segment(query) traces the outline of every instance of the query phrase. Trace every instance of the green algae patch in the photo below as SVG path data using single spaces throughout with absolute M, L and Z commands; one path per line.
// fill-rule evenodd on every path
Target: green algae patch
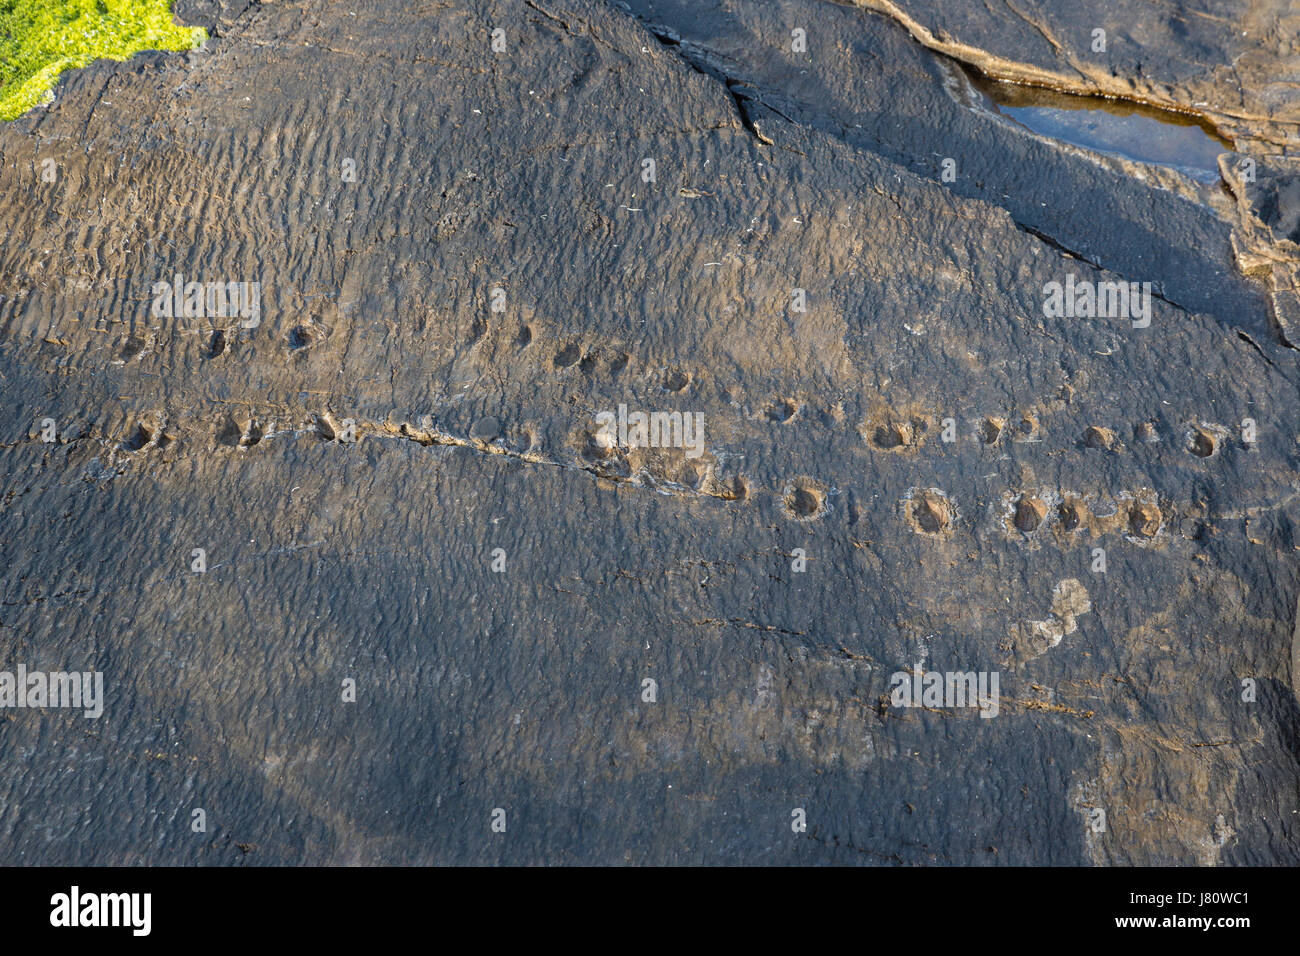
M 0 0 L 0 120 L 11 120 L 50 98 L 50 93 L 62 72 L 85 66 L 98 59 L 125 61 L 138 52 L 149 50 L 186 50 L 200 47 L 207 35 L 203 27 L 185 27 L 174 24 L 170 8 L 171 0 Z

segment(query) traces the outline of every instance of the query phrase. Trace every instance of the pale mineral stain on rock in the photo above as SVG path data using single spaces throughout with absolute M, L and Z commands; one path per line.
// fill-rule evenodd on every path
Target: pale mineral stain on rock
M 1078 579 L 1068 578 L 1057 583 L 1053 589 L 1049 617 L 1041 620 L 1028 620 L 1020 623 L 1012 631 L 1012 640 L 1017 664 L 1022 664 L 1045 653 L 1060 644 L 1063 638 L 1078 631 L 1078 618 L 1091 612 L 1092 606 L 1088 591 Z

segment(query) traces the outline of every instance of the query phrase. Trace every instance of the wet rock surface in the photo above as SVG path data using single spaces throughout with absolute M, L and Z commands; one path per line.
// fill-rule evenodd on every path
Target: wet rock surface
M 1175 4 L 1097 19 L 1139 51 L 1086 67 L 1087 9 L 1049 1 L 998 9 L 898 3 L 892 12 L 819 2 L 180 3 L 177 16 L 213 33 L 203 51 L 98 65 L 67 77 L 52 104 L 0 129 L 0 205 L 10 236 L 0 247 L 0 632 L 8 668 L 103 671 L 105 713 L 0 710 L 0 844 L 11 863 L 393 863 L 1294 864 L 1300 857 L 1294 648 L 1300 413 L 1293 310 L 1295 70 L 1285 5 L 1230 5 L 1226 21 L 1269 26 L 1250 38 Z M 952 64 L 917 41 L 909 19 L 974 51 L 1175 104 L 1206 100 L 1241 152 L 1220 157 L 1224 187 L 1053 142 L 975 108 Z M 997 716 L 969 707 L 896 705 L 890 675 L 917 670 L 1000 674 Z M 1150 281 L 1150 319 L 1045 315 L 1045 286 Z M 155 284 L 258 282 L 258 315 L 157 316 Z M 688 412 L 702 444 L 631 441 L 597 417 Z
M 1286 0 L 1218 0 L 1207 4 L 1171 3 L 1155 6 L 1136 0 L 1086 0 L 1068 5 L 1051 0 L 1011 0 L 987 4 L 946 3 L 941 0 L 852 0 L 856 5 L 881 12 L 905 26 L 920 42 L 1012 80 L 1038 83 L 1074 92 L 1097 93 L 1175 108 L 1206 117 L 1236 136 L 1295 147 L 1300 129 L 1300 103 L 1294 85 L 1300 78 L 1300 10 Z

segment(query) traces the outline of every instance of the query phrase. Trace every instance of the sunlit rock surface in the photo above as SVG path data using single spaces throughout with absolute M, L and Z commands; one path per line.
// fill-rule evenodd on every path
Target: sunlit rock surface
M 180 3 L 179 19 L 210 30 L 204 50 L 94 66 L 67 77 L 52 104 L 0 129 L 0 400 L 0 667 L 104 672 L 104 715 L 58 710 L 0 710 L 0 846 L 10 863 L 384 863 L 1295 864 L 1297 851 L 1297 711 L 1294 672 L 1300 413 L 1292 274 L 1296 248 L 1294 48 L 1285 4 L 1229 4 L 1221 19 L 1142 5 L 1093 18 L 1076 2 L 1019 3 L 1023 15 L 898 2 L 892 13 L 821 2 Z M 917 41 L 917 23 L 977 70 L 1008 63 L 1074 77 L 1071 93 L 1131 91 L 1168 108 L 1193 104 L 1238 150 L 1218 158 L 1226 184 L 1052 140 L 978 107 L 956 64 Z M 998 675 L 997 707 L 899 705 L 890 676 L 914 671 Z M 597 417 L 620 410 L 702 416 L 702 448 L 633 447 Z M 1045 314 L 1046 288 L 1151 283 L 1145 315 Z M 258 306 L 233 315 L 184 315 L 186 283 L 236 283 Z M 1109 32 L 1111 57 L 1090 53 L 1092 21 Z M 156 287 L 181 278 L 181 309 Z

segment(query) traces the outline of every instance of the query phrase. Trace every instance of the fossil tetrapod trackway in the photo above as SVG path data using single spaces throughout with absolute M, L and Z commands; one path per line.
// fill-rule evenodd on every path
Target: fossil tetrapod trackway
M 1231 211 L 1182 188 L 997 128 L 955 103 L 930 56 L 887 19 L 832 4 L 641 10 L 577 1 L 179 6 L 213 34 L 203 51 L 98 65 L 65 80 L 54 104 L 0 130 L 0 206 L 11 233 L 0 254 L 0 355 L 5 411 L 0 626 L 9 663 L 106 672 L 103 717 L 9 711 L 0 742 L 11 767 L 0 802 L 7 859 L 57 862 L 1295 862 L 1296 707 L 1289 671 L 1295 589 L 1296 355 L 1278 340 L 1265 285 L 1235 270 Z M 1041 287 L 1067 275 L 1160 282 L 1150 324 L 1043 318 Z M 1001 673 L 999 714 L 889 707 L 889 674 L 916 667 Z M 706 453 L 606 447 L 594 439 L 597 413 L 620 405 L 704 414 Z M 149 289 L 174 277 L 260 283 L 260 321 L 154 318 Z M 962 145 L 959 184 L 941 183 L 930 165 Z M 979 162 L 1020 180 L 994 195 Z M 814 39 L 802 60 L 787 52 L 793 26 Z M 507 833 L 489 830 L 494 807 L 507 810 Z M 807 810 L 807 833 L 790 831 L 794 807 Z

